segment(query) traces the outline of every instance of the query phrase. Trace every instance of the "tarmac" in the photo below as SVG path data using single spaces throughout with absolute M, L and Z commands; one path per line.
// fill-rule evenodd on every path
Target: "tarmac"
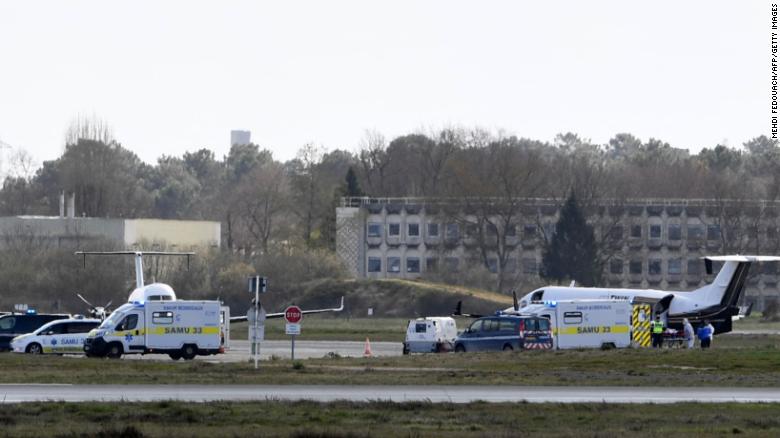
M 360 402 L 375 401 L 390 401 L 399 402 L 410 401 L 462 403 L 481 401 L 493 403 L 508 402 L 550 403 L 663 403 L 696 402 L 706 403 L 745 402 L 780 403 L 780 388 L 748 388 L 612 387 L 556 387 L 496 386 L 485 385 L 471 386 L 454 386 L 336 385 L 73 385 L 51 384 L 0 384 L 0 403 L 55 401 L 76 402 L 96 401 L 111 402 L 148 402 L 170 400 L 189 402 L 203 402 L 223 400 L 237 401 L 288 400 L 309 400 L 321 402 L 344 400 Z

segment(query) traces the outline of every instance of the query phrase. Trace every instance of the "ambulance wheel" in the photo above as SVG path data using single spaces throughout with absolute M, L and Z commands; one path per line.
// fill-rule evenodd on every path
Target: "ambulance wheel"
M 466 350 L 463 344 L 457 344 L 455 347 L 455 352 L 462 353 L 466 351 Z
M 106 356 L 109 358 L 114 359 L 118 359 L 122 357 L 123 351 L 122 345 L 119 343 L 114 342 L 109 344 L 107 350 Z
M 408 348 L 409 347 L 404 346 L 402 350 L 402 354 L 405 355 L 411 354 L 410 353 L 410 352 Z
M 42 348 L 40 344 L 36 343 L 30 343 L 32 344 L 28 345 L 25 351 L 30 354 L 41 354 L 42 352 Z
M 182 357 L 186 360 L 190 360 L 194 359 L 197 354 L 197 347 L 191 344 L 187 344 L 182 347 L 181 353 L 181 357 Z
M 177 352 L 175 353 L 169 353 L 169 357 L 173 360 L 176 361 L 182 358 L 182 357 L 181 353 Z
M 513 350 L 513 346 L 512 348 L 511 344 L 505 344 L 502 349 L 504 350 L 502 351 L 511 351 Z

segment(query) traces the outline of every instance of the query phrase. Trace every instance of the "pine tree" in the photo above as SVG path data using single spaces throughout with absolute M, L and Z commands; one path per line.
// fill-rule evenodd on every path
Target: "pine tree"
M 345 180 L 346 184 L 346 188 L 344 196 L 349 197 L 360 197 L 365 195 L 360 187 L 356 174 L 351 166 L 350 166 L 346 175 Z
M 578 206 L 576 198 L 572 191 L 561 210 L 559 219 L 555 228 L 555 232 L 544 251 L 542 262 L 542 278 L 559 282 L 573 280 L 584 286 L 594 286 L 600 282 L 602 270 L 597 255 L 597 249 L 592 227 L 588 225 Z

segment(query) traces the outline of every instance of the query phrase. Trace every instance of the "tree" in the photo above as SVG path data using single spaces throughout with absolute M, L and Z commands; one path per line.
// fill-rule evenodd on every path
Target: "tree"
M 345 179 L 345 183 L 346 185 L 343 191 L 344 196 L 351 197 L 360 197 L 364 195 L 356 175 L 352 167 L 350 166 L 347 172 Z
M 544 251 L 542 262 L 542 277 L 559 282 L 571 279 L 584 286 L 593 286 L 599 283 L 602 271 L 602 267 L 598 261 L 596 244 L 593 229 L 586 221 L 578 206 L 576 197 L 572 191 L 561 210 L 559 219 L 555 227 L 555 232 Z

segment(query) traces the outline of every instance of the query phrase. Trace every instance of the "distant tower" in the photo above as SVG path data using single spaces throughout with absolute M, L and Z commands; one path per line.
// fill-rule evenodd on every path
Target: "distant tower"
M 231 130 L 231 146 L 236 145 L 246 145 L 251 143 L 251 132 L 242 130 Z

